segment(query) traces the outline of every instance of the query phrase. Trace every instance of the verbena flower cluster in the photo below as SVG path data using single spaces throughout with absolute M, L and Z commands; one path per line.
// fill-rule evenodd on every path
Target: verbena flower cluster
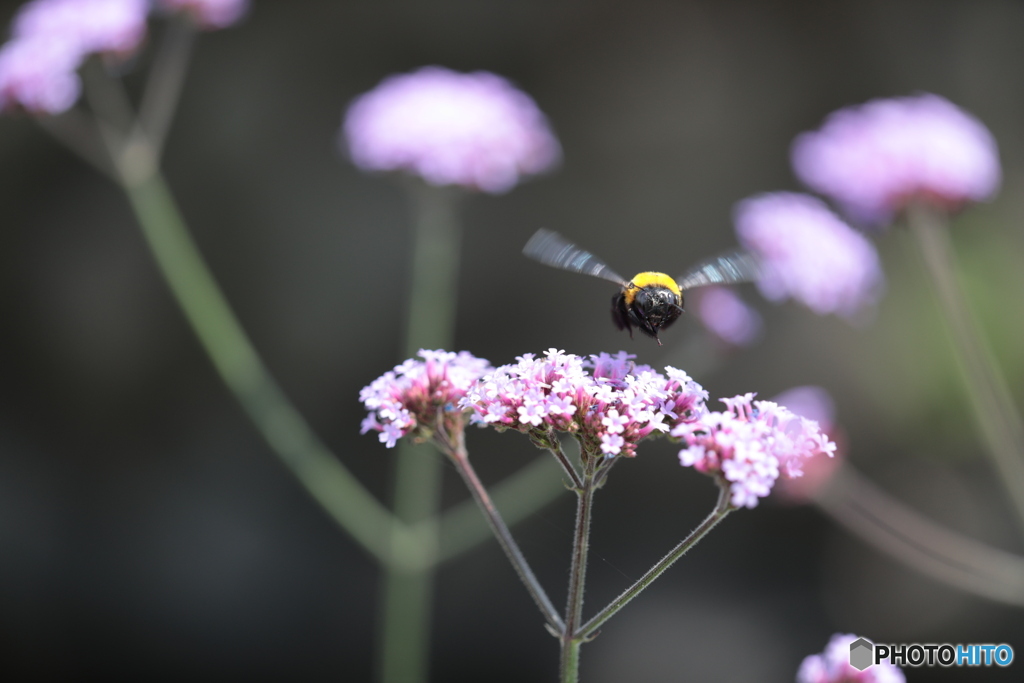
M 789 478 L 802 477 L 804 461 L 816 455 L 832 456 L 836 447 L 813 421 L 794 414 L 784 407 L 769 401 L 755 401 L 752 393 L 721 400 L 728 409 L 722 412 L 709 412 L 693 423 L 678 425 L 670 434 L 685 440 L 688 446 L 679 453 L 680 463 L 710 475 L 719 476 L 730 482 L 731 504 L 737 507 L 755 507 L 759 499 L 768 495 L 780 475 Z
M 587 452 L 634 457 L 637 442 L 653 433 L 665 434 L 678 425 L 698 419 L 705 411 L 706 391 L 681 370 L 667 366 L 663 375 L 646 366 L 633 363 L 634 355 L 621 351 L 614 356 L 606 353 L 590 356 L 589 360 L 549 348 L 540 359 L 531 354 L 520 356 L 515 364 L 504 365 L 485 376 L 466 393 L 461 405 L 472 410 L 474 422 L 523 431 L 551 429 L 573 433 Z
M 480 377 L 492 370 L 489 363 L 466 352 L 421 350 L 417 353 L 423 360 L 408 359 L 361 390 L 359 399 L 370 412 L 362 422 L 361 433 L 377 430 L 381 442 L 389 448 L 394 447 L 399 438 L 411 434 L 420 439 L 430 438 L 441 417 L 446 429 L 463 428 L 466 419 L 459 405 L 466 393 Z
M 81 94 L 81 82 L 77 70 L 89 55 L 98 53 L 115 58 L 126 58 L 138 49 L 147 34 L 147 17 L 151 7 L 151 0 L 35 0 L 23 6 L 13 21 L 10 40 L 0 48 L 0 111 L 21 108 L 33 114 L 59 114 L 72 106 Z M 224 27 L 238 19 L 248 6 L 248 0 L 157 0 L 157 4 L 169 10 L 188 11 L 201 26 Z
M 439 67 L 425 67 L 411 73 L 391 76 L 372 90 L 356 99 L 349 108 L 343 125 L 344 143 L 353 162 L 362 169 L 372 171 L 408 171 L 435 185 L 454 185 L 494 193 L 509 191 L 523 175 L 540 173 L 553 167 L 560 159 L 560 147 L 544 116 L 530 97 L 499 76 L 487 72 L 459 73 Z
M 957 209 L 966 202 L 988 199 L 999 189 L 1001 174 L 997 148 L 994 138 L 982 123 L 945 99 L 930 93 L 916 96 L 875 100 L 859 106 L 839 110 L 830 115 L 819 130 L 802 134 L 792 144 L 792 161 L 796 174 L 809 187 L 836 200 L 852 218 L 870 224 L 885 223 L 909 201 L 920 199 L 933 202 L 947 209 Z
M 762 274 L 756 285 L 768 300 L 780 301 L 792 296 L 818 314 L 837 314 L 849 317 L 866 305 L 873 303 L 883 289 L 884 278 L 876 249 L 868 239 L 848 226 L 819 199 L 800 193 L 776 192 L 752 197 L 740 202 L 734 209 L 735 227 L 740 243 L 763 259 Z
M 362 424 L 362 432 L 375 431 L 389 448 L 405 435 L 429 439 L 440 420 L 448 430 L 464 428 L 468 414 L 470 423 L 525 432 L 546 441 L 552 431 L 568 432 L 578 439 L 585 455 L 611 457 L 635 457 L 637 444 L 648 436 L 670 436 L 686 442 L 679 454 L 680 463 L 729 483 L 732 506 L 753 507 L 770 492 L 777 477 L 802 477 L 804 461 L 816 455 L 832 456 L 835 446 L 812 420 L 805 419 L 772 402 L 753 400 L 753 393 L 724 400 L 727 412 L 708 412 L 706 391 L 681 370 L 666 366 L 664 374 L 633 362 L 635 356 L 625 353 L 592 355 L 587 359 L 552 348 L 539 357 L 529 353 L 517 358 L 517 362 L 495 368 L 466 352 L 419 351 L 423 361 L 409 359 L 363 389 L 359 398 L 370 412 Z
M 905 683 L 905 677 L 901 669 L 885 660 L 860 672 L 849 664 L 849 645 L 859 638 L 853 634 L 835 634 L 830 640 L 823 653 L 808 656 L 803 661 L 797 675 L 797 683 Z

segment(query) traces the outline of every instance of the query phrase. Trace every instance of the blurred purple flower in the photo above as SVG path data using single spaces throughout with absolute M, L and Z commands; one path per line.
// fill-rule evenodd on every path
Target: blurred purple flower
M 67 45 L 42 39 L 23 39 L 9 42 L 0 49 L 0 111 L 7 111 L 20 107 L 33 114 L 57 114 L 70 108 L 79 97 L 81 90 L 81 82 L 76 71 L 81 59 L 79 52 L 68 49 Z
M 906 683 L 903 671 L 886 660 L 872 666 L 860 672 L 849 664 L 850 644 L 859 638 L 853 634 L 834 634 L 830 640 L 823 653 L 809 656 L 804 659 L 796 677 L 797 683 Z
M 764 323 L 758 312 L 744 302 L 735 291 L 728 287 L 712 286 L 698 290 L 696 306 L 700 321 L 714 336 L 731 346 L 746 346 L 752 344 L 760 335 Z
M 248 0 L 156 0 L 158 5 L 162 8 L 169 11 L 183 11 L 190 15 L 198 26 L 208 29 L 220 29 L 228 27 L 240 20 L 247 13 L 250 4 Z
M 763 271 L 757 287 L 768 300 L 780 301 L 792 296 L 818 314 L 838 314 L 849 318 L 864 306 L 875 302 L 883 289 L 884 279 L 876 249 L 870 241 L 844 223 L 819 199 L 804 194 L 780 192 L 756 196 L 739 202 L 734 209 L 734 222 L 739 241 L 763 260 Z
M 937 95 L 923 94 L 910 97 L 874 100 L 860 106 L 842 109 L 830 115 L 818 131 L 803 133 L 795 139 L 792 148 L 792 162 L 797 176 L 811 188 L 835 199 L 853 219 L 871 224 L 887 223 L 907 202 L 919 199 L 933 202 L 947 209 L 957 209 L 966 202 L 988 199 L 998 190 L 1001 178 L 997 146 L 991 134 L 980 121 Z
M 361 433 L 377 430 L 381 442 L 389 448 L 394 447 L 397 439 L 412 434 L 419 438 L 428 438 L 436 427 L 440 416 L 449 433 L 464 429 L 466 416 L 458 406 L 469 388 L 483 375 L 492 370 L 489 363 L 466 352 L 455 352 L 420 350 L 418 355 L 424 360 L 408 359 L 361 390 L 360 400 L 370 413 L 362 422 Z
M 580 441 L 585 453 L 634 457 L 637 442 L 649 436 L 667 433 L 672 428 L 696 419 L 705 412 L 706 392 L 683 371 L 667 366 L 663 375 L 646 366 L 633 363 L 634 356 L 623 351 L 613 356 L 607 353 L 591 356 L 589 360 L 549 348 L 541 359 L 529 354 L 518 357 L 518 363 L 501 366 L 485 376 L 468 391 L 462 405 L 474 411 L 473 422 L 526 432 L 555 430 L 572 433 Z
M 818 423 L 822 431 L 830 432 L 835 422 L 835 404 L 829 393 L 821 387 L 812 385 L 805 385 L 792 388 L 774 397 L 773 402 L 785 407 L 794 413 Z
M 68 49 L 76 50 L 83 56 L 92 53 L 113 53 L 123 55 L 131 53 L 140 45 L 146 34 L 146 24 L 149 7 L 149 0 L 34 0 L 21 8 L 12 25 L 12 34 L 15 40 L 28 39 L 42 39 L 68 45 Z
M 125 57 L 139 47 L 146 34 L 146 21 L 149 5 L 148 0 L 36 0 L 20 8 L 12 26 L 12 39 L 0 49 L 0 110 L 9 110 L 19 106 L 32 113 L 58 114 L 72 106 L 80 94 L 81 83 L 76 71 L 86 56 L 92 53 L 102 53 Z
M 545 118 L 531 98 L 497 75 L 485 72 L 462 74 L 439 67 L 425 67 L 412 73 L 392 76 L 354 101 L 347 112 L 342 131 L 354 165 L 369 171 L 406 170 L 435 185 L 456 185 L 497 194 L 510 190 L 523 175 L 539 173 L 552 168 L 560 158 L 560 147 Z
M 680 463 L 729 482 L 732 506 L 754 508 L 761 497 L 767 496 L 779 477 L 795 478 L 803 475 L 804 462 L 816 455 L 832 456 L 836 446 L 820 430 L 816 422 L 803 418 L 772 402 L 753 400 L 754 394 L 750 393 L 722 400 L 728 408 L 723 412 L 708 412 L 695 421 L 678 425 L 670 432 L 671 436 L 684 439 L 688 446 L 679 452 Z

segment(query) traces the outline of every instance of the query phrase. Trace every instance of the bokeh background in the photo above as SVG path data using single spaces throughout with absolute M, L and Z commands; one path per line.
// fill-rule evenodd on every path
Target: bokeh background
M 561 169 L 500 196 L 470 196 L 464 204 L 464 258 L 459 287 L 457 345 L 497 364 L 553 346 L 580 354 L 626 349 L 650 365 L 685 364 L 703 331 L 686 318 L 663 336 L 665 346 L 616 332 L 608 319 L 609 285 L 529 263 L 519 251 L 537 226 L 558 229 L 629 273 L 649 269 L 679 272 L 691 261 L 734 244 L 730 215 L 733 203 L 756 192 L 798 188 L 787 161 L 790 140 L 838 107 L 881 96 L 935 91 L 971 111 L 989 126 L 1000 144 L 1006 181 L 997 200 L 958 216 L 954 235 L 970 293 L 1019 402 L 1024 404 L 1024 4 L 1002 0 L 826 2 L 339 2 L 257 0 L 243 25 L 200 38 L 169 144 L 165 170 L 204 254 L 278 380 L 327 442 L 376 495 L 387 500 L 394 453 L 359 432 L 358 390 L 398 361 L 409 268 L 409 206 L 398 184 L 355 171 L 334 144 L 345 105 L 389 74 L 428 64 L 501 73 L 532 95 L 547 114 L 565 150 Z M 374 563 L 328 519 L 272 455 L 217 378 L 161 281 L 120 192 L 23 118 L 0 120 L 0 670 L 25 679 L 372 680 L 378 572 Z M 852 631 L 885 642 L 1008 642 L 1024 657 L 1024 611 L 963 594 L 906 569 L 838 528 L 814 508 L 772 501 L 734 515 L 583 648 L 583 679 L 590 681 L 791 681 L 803 656 L 820 651 L 833 631 Z M 798 384 L 819 384 L 833 393 L 854 464 L 886 490 L 941 522 L 1006 550 L 1023 553 L 1022 530 L 979 445 L 927 278 L 909 235 L 898 229 L 877 238 L 889 283 L 878 309 L 858 325 L 764 302 L 751 287 L 742 292 L 767 318 L 761 345 L 688 370 L 716 397 L 754 390 L 765 398 Z M 555 680 L 558 649 L 495 542 L 444 566 L 439 577 L 432 675 L 437 682 Z M 704 517 L 716 494 L 707 478 L 678 466 L 671 444 L 656 441 L 616 469 L 597 503 L 587 605 L 593 610 L 621 591 Z M 563 601 L 575 502 L 569 493 L 513 530 L 557 605 Z M 479 473 L 493 483 L 536 454 L 521 435 L 473 431 L 468 444 Z M 909 681 L 1020 680 L 1021 662 L 1006 670 L 912 669 Z M 444 499 L 452 504 L 467 496 L 449 468 Z M 19 4 L 4 0 L 0 18 L 5 25 Z

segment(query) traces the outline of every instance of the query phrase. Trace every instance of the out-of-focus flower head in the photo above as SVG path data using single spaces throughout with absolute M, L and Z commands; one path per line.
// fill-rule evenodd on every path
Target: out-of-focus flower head
M 850 318 L 863 307 L 876 301 L 884 286 L 884 279 L 876 249 L 868 239 L 848 226 L 819 199 L 800 193 L 778 192 L 755 196 L 739 202 L 734 209 L 735 230 L 742 245 L 762 258 L 763 269 L 757 286 L 768 300 L 780 301 L 792 296 L 818 314 L 838 314 Z
M 757 340 L 762 331 L 763 321 L 759 313 L 743 301 L 741 297 L 731 288 L 719 286 L 712 286 L 698 289 L 696 307 L 700 321 L 714 336 L 728 345 L 736 347 L 748 346 Z
M 805 461 L 816 455 L 832 456 L 835 446 L 813 421 L 796 415 L 775 403 L 767 401 L 754 401 L 753 393 L 720 400 L 728 406 L 724 412 L 707 412 L 698 420 L 676 426 L 669 434 L 684 440 L 688 446 L 678 453 L 682 466 L 692 466 L 699 471 L 729 482 L 732 506 L 754 508 L 761 497 L 767 496 L 780 476 L 792 478 L 802 476 Z
M 81 83 L 76 71 L 88 54 L 101 53 L 123 58 L 135 51 L 146 36 L 146 21 L 149 8 L 148 0 L 34 0 L 21 8 L 12 25 L 12 39 L 0 48 L 0 111 L 20 107 L 34 114 L 57 114 L 72 106 L 80 94 Z
M 409 359 L 383 375 L 361 390 L 360 400 L 370 413 L 362 422 L 361 433 L 377 430 L 381 442 L 392 448 L 398 439 L 410 434 L 419 439 L 429 438 L 437 427 L 439 418 L 449 434 L 464 429 L 466 415 L 459 405 L 469 389 L 480 377 L 492 370 L 489 363 L 466 352 L 455 352 L 420 350 L 418 354 L 423 360 Z
M 975 118 L 943 98 L 930 93 L 908 97 L 874 100 L 862 105 L 839 110 L 830 115 L 819 130 L 802 134 L 795 139 L 792 149 L 792 161 L 797 176 L 811 188 L 835 199 L 853 219 L 869 224 L 885 224 L 908 202 L 918 200 L 933 202 L 946 209 L 956 209 L 967 202 L 989 199 L 997 190 L 1002 179 L 996 143 L 988 129 Z
M 247 13 L 250 4 L 248 0 L 157 0 L 157 5 L 168 11 L 180 11 L 189 14 L 196 24 L 201 27 L 210 30 L 226 28 L 236 23 Z
M 834 634 L 822 654 L 810 655 L 803 660 L 796 678 L 797 683 L 906 683 L 903 671 L 886 660 L 860 671 L 849 664 L 850 644 L 859 639 L 855 634 Z
M 369 171 L 408 171 L 435 185 L 454 185 L 496 193 L 508 191 L 525 175 L 543 172 L 554 166 L 560 158 L 560 147 L 544 116 L 530 97 L 499 76 L 487 72 L 459 73 L 435 66 L 422 68 L 412 73 L 392 76 L 355 100 L 348 109 L 343 126 L 344 140 L 354 165 Z
M 76 70 L 81 60 L 80 54 L 71 50 L 65 45 L 40 39 L 10 41 L 0 49 L 0 111 L 12 110 L 19 107 L 34 114 L 57 114 L 70 108 L 79 97 L 81 90 L 81 82 Z
M 604 353 L 590 356 L 589 360 L 555 349 L 548 349 L 541 358 L 526 354 L 517 358 L 518 363 L 501 366 L 485 376 L 468 391 L 462 405 L 474 411 L 474 422 L 527 432 L 545 433 L 554 430 L 572 433 L 580 442 L 585 454 L 634 457 L 637 442 L 648 436 L 668 433 L 673 428 L 696 419 L 705 412 L 706 392 L 683 371 L 667 366 L 663 375 L 646 366 L 633 363 L 634 356 L 623 351 L 615 355 Z
M 818 386 L 799 386 L 788 390 L 774 397 L 772 401 L 788 409 L 795 414 L 816 422 L 822 432 L 828 435 L 836 444 L 834 458 L 814 458 L 807 461 L 804 466 L 804 476 L 794 479 L 784 479 L 779 481 L 776 488 L 777 495 L 787 502 L 799 504 L 806 504 L 815 498 L 829 482 L 840 466 L 846 449 L 846 439 L 844 430 L 835 421 L 835 402 L 826 390 Z
M 127 55 L 136 50 L 145 37 L 149 0 L 35 0 L 22 7 L 12 24 L 12 35 L 15 40 L 28 39 L 42 39 L 67 45 L 69 49 L 78 51 L 82 56 L 92 53 L 112 53 L 118 55 Z

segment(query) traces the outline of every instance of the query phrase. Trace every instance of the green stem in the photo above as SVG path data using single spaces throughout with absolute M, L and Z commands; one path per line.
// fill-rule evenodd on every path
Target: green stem
M 454 444 L 447 435 L 439 432 L 436 438 L 441 449 L 451 460 L 468 487 L 502 548 L 550 627 L 558 634 L 565 632 L 565 625 L 531 569 L 508 528 L 469 461 L 464 444 L 463 434 L 456 435 Z
M 413 208 L 412 270 L 405 336 L 404 357 L 414 357 L 419 349 L 450 349 L 453 344 L 461 229 L 457 216 L 458 191 L 448 188 L 436 188 L 417 181 L 411 181 Z M 433 564 L 425 564 L 414 571 L 404 568 L 387 568 L 383 588 L 383 608 L 381 628 L 380 671 L 382 683 L 417 683 L 428 679 L 430 619 L 434 577 Z M 428 446 L 411 444 L 407 439 L 399 442 L 395 476 L 395 512 L 404 523 L 417 524 L 419 543 L 435 554 L 440 546 L 439 528 L 436 521 L 441 489 L 441 461 Z M 395 551 L 408 541 L 397 535 L 393 540 Z
M 145 91 L 142 98 L 137 124 L 141 127 L 140 132 L 147 137 L 156 157 L 160 157 L 181 94 L 195 36 L 195 26 L 193 20 L 181 14 L 170 19 L 150 71 Z
M 219 374 L 273 450 L 327 512 L 367 550 L 383 563 L 420 564 L 422 551 L 410 530 L 390 514 L 326 448 L 291 404 L 266 369 L 206 266 L 186 227 L 161 175 L 154 170 L 148 177 L 123 186 L 147 242 L 166 281 Z M 405 552 L 396 556 L 393 550 L 392 534 L 406 539 Z
M 556 464 L 546 456 L 541 456 L 502 481 L 492 489 L 492 496 L 495 507 L 502 512 L 503 518 L 510 528 L 566 491 L 561 481 Z M 465 552 L 492 536 L 488 522 L 481 517 L 478 505 L 474 499 L 469 499 L 445 511 L 440 522 L 440 546 L 437 558 L 439 562 L 446 561 Z
M 1024 426 L 1005 381 L 996 364 L 969 306 L 957 276 L 954 253 L 945 214 L 932 207 L 918 203 L 910 206 L 907 211 L 909 225 L 919 244 L 945 317 L 973 411 L 984 441 L 1004 484 L 1009 491 L 1019 519 L 1024 523 Z
M 834 520 L 859 537 L 914 570 L 959 589 L 997 601 L 1017 606 L 1024 606 L 1024 557 L 990 546 L 937 524 L 878 488 L 847 463 L 840 466 L 830 476 L 826 485 L 812 493 L 814 502 Z
M 583 485 L 578 491 L 578 503 L 566 609 L 565 628 L 561 638 L 560 683 L 575 683 L 579 676 L 579 650 L 583 639 L 577 635 L 582 617 L 590 529 L 594 496 L 596 489 L 594 471 L 594 457 L 583 454 L 584 466 Z
M 596 630 L 647 587 L 704 537 L 713 528 L 732 511 L 728 486 L 719 483 L 719 497 L 715 508 L 704 521 L 679 544 L 629 588 L 580 628 L 574 637 L 580 641 L 595 636 Z

